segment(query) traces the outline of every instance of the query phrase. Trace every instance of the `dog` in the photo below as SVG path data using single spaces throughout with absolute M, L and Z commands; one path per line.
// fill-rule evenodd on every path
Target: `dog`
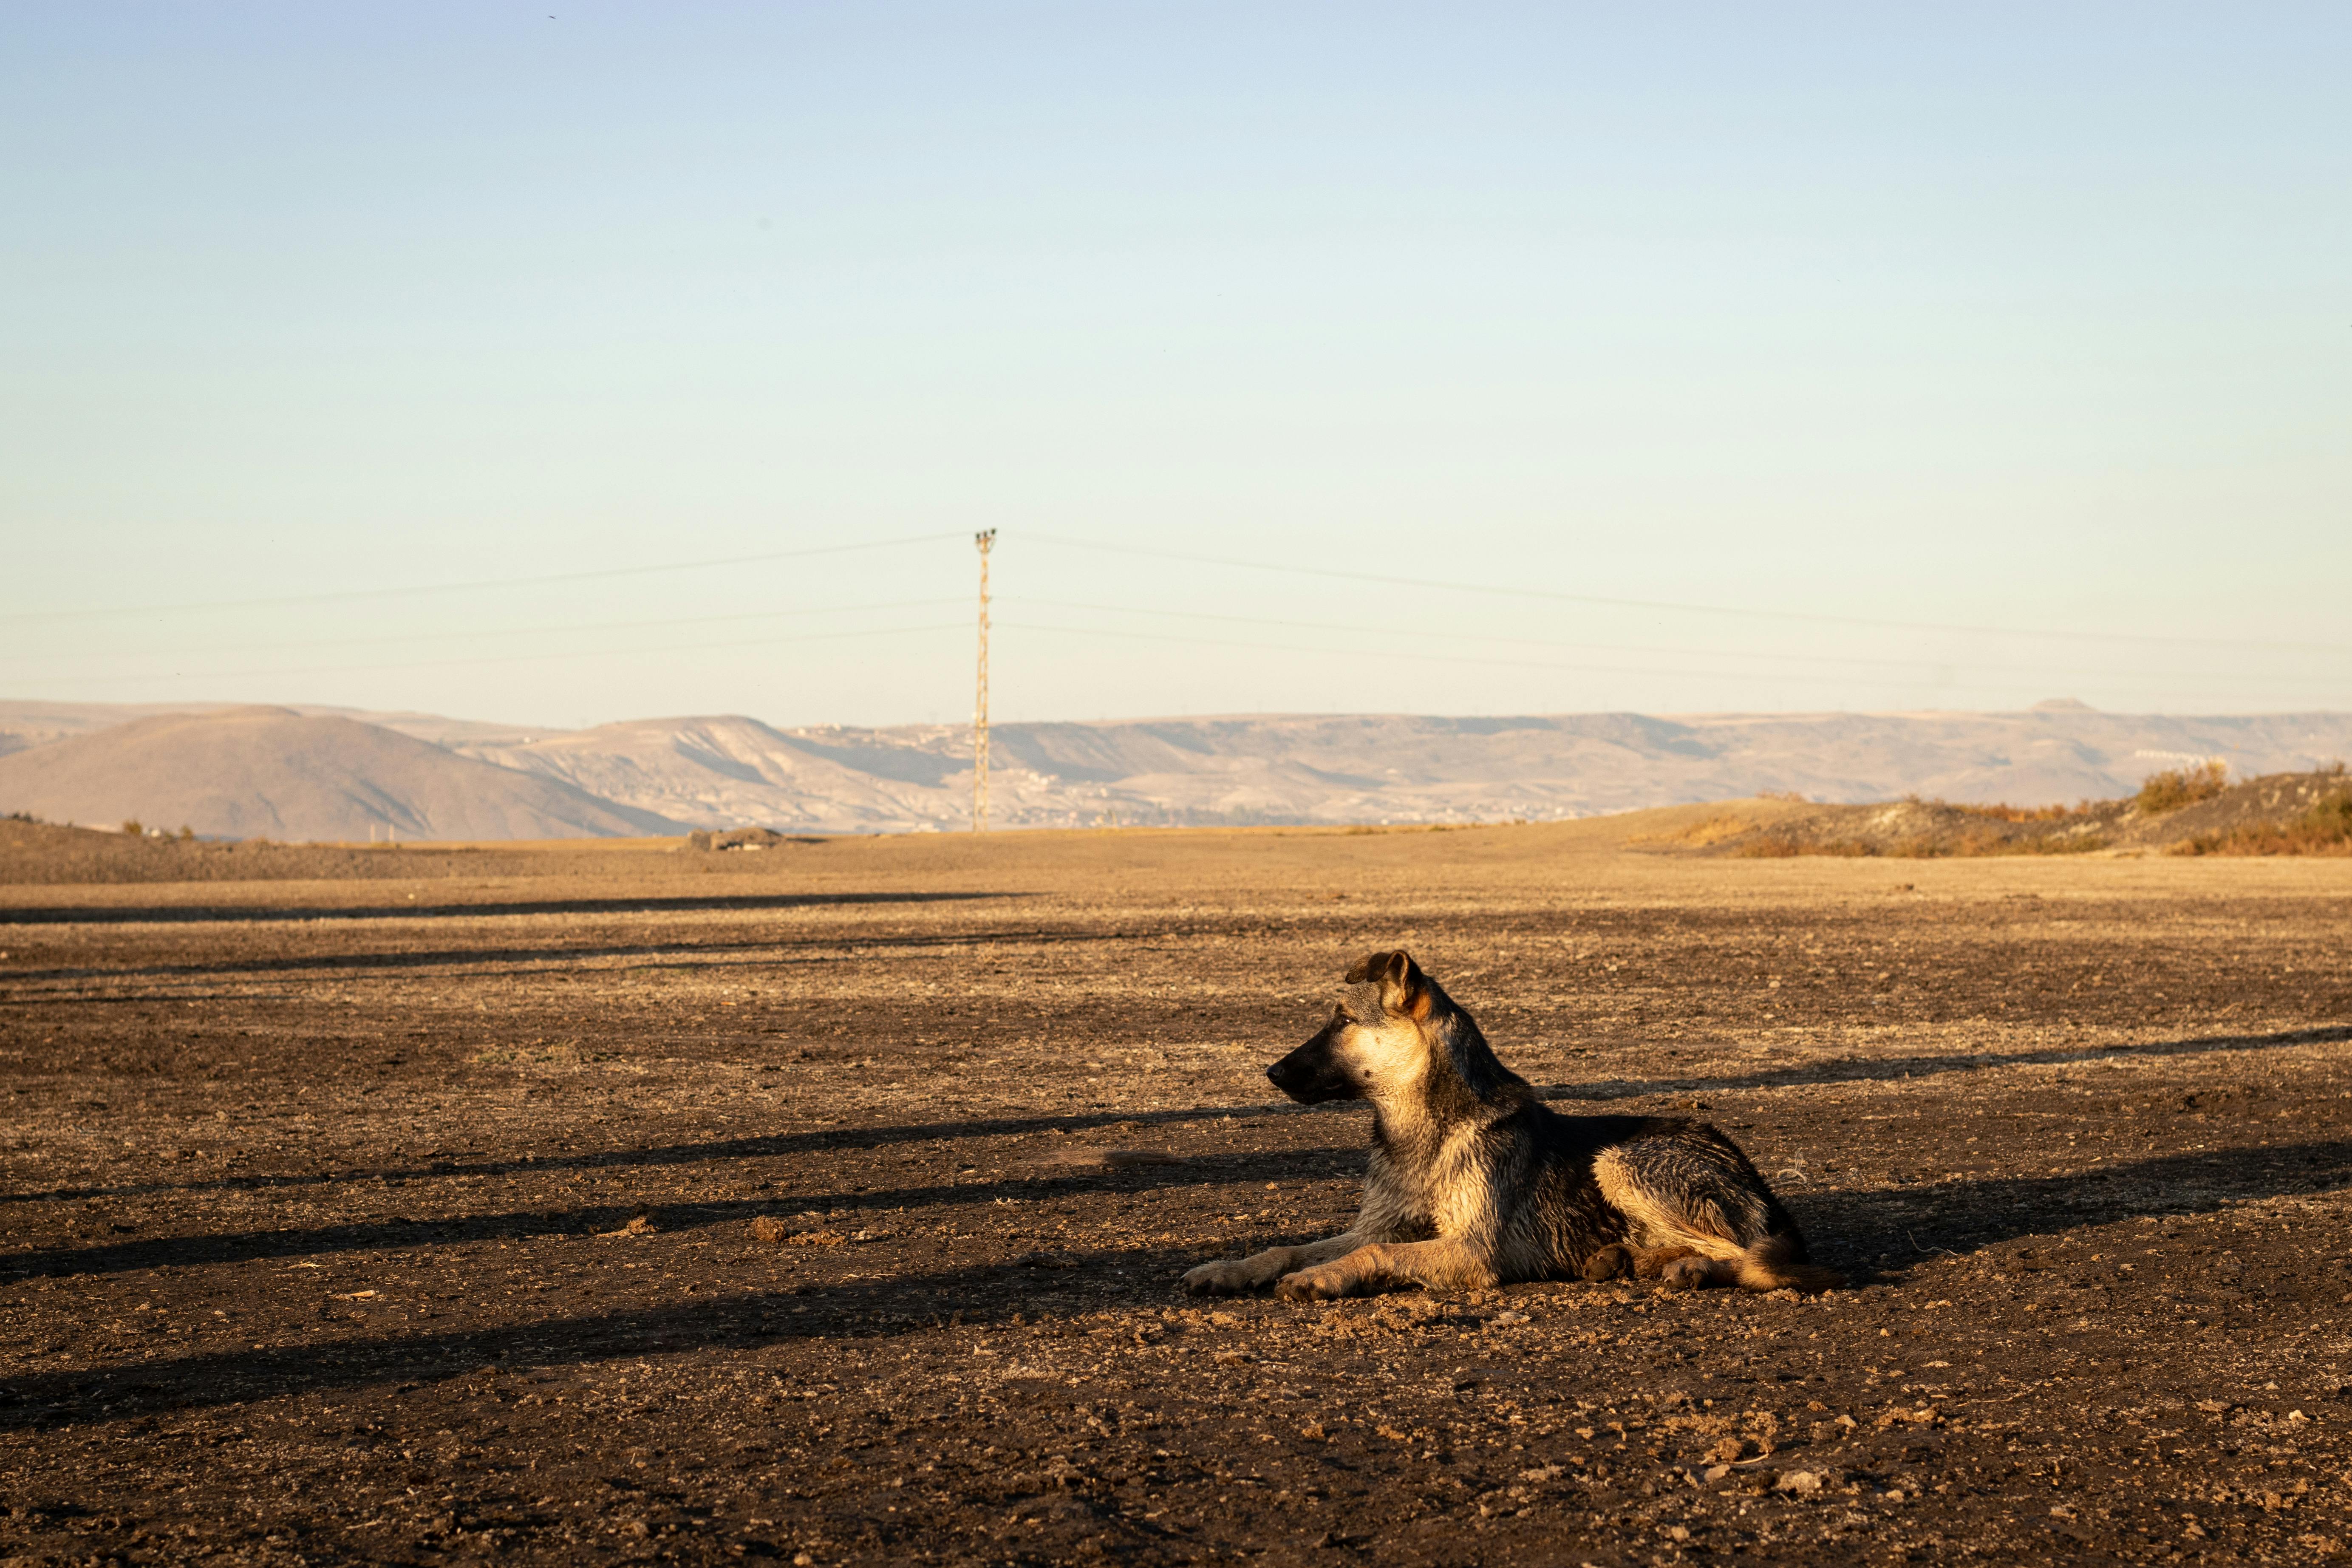
M 1272 1284 L 1283 1299 L 1307 1300 L 1370 1294 L 1410 1285 L 1453 1291 L 1540 1279 L 1610 1279 L 1629 1274 L 1679 1289 L 1729 1283 L 1749 1290 L 1823 1290 L 1844 1283 L 1836 1272 L 1810 1263 L 1801 1230 L 1740 1148 L 1713 1126 L 1689 1119 L 1559 1115 L 1542 1106 L 1530 1084 L 1501 1064 L 1470 1016 L 1403 952 L 1375 952 L 1346 972 L 1347 987 L 1324 1028 L 1267 1070 L 1274 1086 L 1301 1104 L 1369 1100 L 1375 1112 L 1363 1205 L 1348 1231 L 1321 1241 L 1202 1265 L 1182 1277 L 1194 1294 L 1237 1294 Z

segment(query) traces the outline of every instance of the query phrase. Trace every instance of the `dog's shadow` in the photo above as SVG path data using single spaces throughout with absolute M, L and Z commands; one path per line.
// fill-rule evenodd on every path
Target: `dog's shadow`
M 405 1327 L 256 1352 L 235 1346 L 166 1359 L 37 1372 L 20 1368 L 0 1392 L 0 1431 L 45 1427 L 100 1409 L 123 1414 L 462 1375 L 488 1364 L 551 1369 L 662 1351 L 818 1339 L 845 1332 L 904 1334 L 945 1321 L 1002 1321 L 1019 1310 L 1071 1315 L 1111 1306 L 1164 1306 L 1180 1294 L 1179 1275 L 1202 1249 L 1117 1246 L 900 1271 L 607 1310 L 545 1314 L 517 1322 L 436 1333 Z M 1856 1283 L 1942 1253 L 1968 1253 L 2021 1237 L 2147 1215 L 2201 1213 L 2252 1200 L 2339 1189 L 2352 1160 L 2352 1140 L 2255 1149 L 2201 1151 L 2161 1156 L 2088 1174 L 1947 1182 L 1906 1189 L 1792 1195 L 1790 1203 L 1822 1263 L 1849 1271 Z M 1341 1151 L 1309 1148 L 1216 1158 L 1215 1179 L 1238 1185 L 1331 1170 Z M 1181 1167 L 1099 1179 L 1131 1192 Z M 1255 1239 L 1255 1246 L 1308 1238 L 1300 1234 Z
M 1844 1272 L 1855 1285 L 1883 1280 L 1934 1257 L 1967 1255 L 2018 1239 L 2144 1216 L 2206 1213 L 2238 1204 L 2339 1190 L 2352 1183 L 2352 1139 L 2262 1147 L 2182 1152 L 2105 1167 L 2088 1173 L 1960 1179 L 1881 1189 L 1811 1192 L 1801 1186 L 1778 1191 L 1803 1231 L 1814 1260 Z M 1337 1152 L 1319 1149 L 1227 1159 L 1237 1184 L 1333 1173 Z M 1312 1240 L 1315 1234 L 1294 1225 L 1272 1245 Z
M 1780 1194 L 1805 1230 L 1816 1258 L 1862 1280 L 1943 1255 L 1964 1255 L 2015 1240 L 2145 1216 L 2207 1213 L 2237 1204 L 2340 1190 L 2352 1172 L 2352 1140 L 2340 1139 L 2260 1148 L 2180 1152 L 2080 1173 L 1961 1179 L 1882 1189 L 1808 1193 L 1801 1188 Z

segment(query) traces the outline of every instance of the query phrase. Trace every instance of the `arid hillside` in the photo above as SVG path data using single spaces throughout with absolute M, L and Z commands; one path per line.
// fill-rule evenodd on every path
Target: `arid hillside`
M 1921 798 L 2036 807 L 2130 795 L 2148 773 L 2221 759 L 2240 777 L 2315 769 L 2352 753 L 2352 715 L 2326 713 L 2197 718 L 2107 714 L 2061 702 L 2021 713 L 1520 716 L 1270 715 L 1070 723 L 1002 723 L 992 732 L 992 823 L 1002 827 L 1539 821 L 1776 793 L 1833 804 Z M 324 725 L 306 731 L 304 770 L 337 777 L 331 791 L 292 791 L 268 755 L 236 757 L 228 741 L 258 732 L 235 718 L 214 738 L 202 714 L 124 710 L 147 724 L 134 766 L 56 768 L 121 729 L 101 705 L 0 704 L 0 809 L 98 825 L 128 818 L 202 831 L 347 839 L 426 831 L 438 837 L 496 837 L 480 821 L 509 815 L 515 837 L 622 834 L 758 826 L 790 833 L 889 833 L 968 826 L 971 736 L 964 725 L 778 728 L 740 714 L 646 720 L 567 731 L 404 714 L 304 710 L 305 718 L 337 720 L 349 744 L 331 755 Z M 483 792 L 485 804 L 459 826 L 450 794 L 419 795 L 425 773 Z M 427 769 L 417 744 L 491 767 L 488 773 Z M 177 805 L 200 794 L 208 805 L 201 821 Z
M 679 831 L 679 825 L 651 812 L 593 796 L 559 781 L 514 773 L 378 726 L 269 707 L 200 714 L 156 714 L 0 757 L 0 808 L 51 820 L 116 825 L 131 819 L 168 831 L 184 826 L 208 837 L 363 841 L 376 835 L 467 839 L 640 835 Z
M 993 820 L 1005 826 L 1546 820 L 1779 791 L 1840 803 L 1920 795 L 2037 805 L 2129 794 L 2149 772 L 2219 756 L 2242 774 L 2313 767 L 2352 753 L 2352 716 L 2326 714 L 2204 719 L 2110 715 L 2063 705 L 2020 714 L 1425 717 L 1410 715 L 1265 716 L 997 726 L 992 735 Z M 970 795 L 970 734 L 962 726 L 775 730 L 745 718 L 635 721 L 508 746 L 457 742 L 460 750 L 705 826 L 756 822 L 783 830 L 861 831 L 963 826 Z

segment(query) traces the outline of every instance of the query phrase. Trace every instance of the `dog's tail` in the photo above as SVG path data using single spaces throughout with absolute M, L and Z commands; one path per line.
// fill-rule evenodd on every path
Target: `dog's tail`
M 1766 1237 L 1745 1248 L 1734 1266 L 1736 1281 L 1742 1289 L 1759 1292 L 1787 1289 L 1817 1293 L 1845 1285 L 1846 1279 L 1838 1271 L 1804 1261 L 1802 1241 L 1793 1235 L 1784 1233 Z

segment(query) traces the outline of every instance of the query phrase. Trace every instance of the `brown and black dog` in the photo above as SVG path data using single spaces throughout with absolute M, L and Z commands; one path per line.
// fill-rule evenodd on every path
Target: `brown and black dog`
M 1285 1299 L 1311 1300 L 1371 1293 L 1409 1284 L 1455 1289 L 1546 1278 L 1610 1279 L 1629 1271 L 1678 1289 L 1729 1282 L 1751 1290 L 1828 1289 L 1843 1282 L 1834 1271 L 1810 1264 L 1799 1227 L 1739 1148 L 1710 1124 L 1682 1119 L 1558 1115 L 1544 1107 L 1528 1083 L 1500 1064 L 1472 1018 L 1402 952 L 1375 952 L 1347 972 L 1348 986 L 1324 1029 L 1268 1070 L 1275 1086 L 1302 1104 L 1367 1099 L 1374 1107 L 1373 1138 L 1362 1208 L 1347 1232 L 1322 1241 L 1202 1265 L 1183 1276 L 1194 1293 L 1237 1293 L 1273 1284 Z

